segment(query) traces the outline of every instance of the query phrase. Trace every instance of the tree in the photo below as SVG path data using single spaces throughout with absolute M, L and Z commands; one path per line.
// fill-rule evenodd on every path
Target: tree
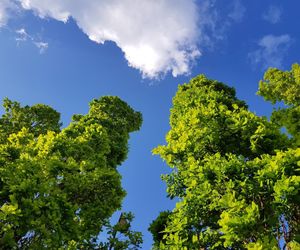
M 296 119 L 293 115 L 299 111 L 299 94 L 300 88 L 299 65 L 294 65 L 291 72 L 285 72 L 275 69 L 269 69 L 260 85 L 259 94 L 272 101 L 284 101 L 287 106 L 274 113 L 270 121 L 265 117 L 260 117 L 248 110 L 246 104 L 236 98 L 234 89 L 216 81 L 210 80 L 201 75 L 180 86 L 174 99 L 170 117 L 171 128 L 166 137 L 167 145 L 157 147 L 154 152 L 162 157 L 172 169 L 172 173 L 163 177 L 167 184 L 167 191 L 169 196 L 179 198 L 176 206 L 169 217 L 164 234 L 165 243 L 161 245 L 161 249 L 278 249 L 279 247 L 289 249 L 300 249 L 300 183 L 299 166 L 300 158 L 299 137 L 300 119 Z M 286 126 L 289 134 L 282 133 L 282 126 Z M 294 114 L 283 117 L 285 112 Z M 285 90 L 279 91 L 283 85 Z
M 169 216 L 171 213 L 172 212 L 168 210 L 166 211 L 162 211 L 155 220 L 153 220 L 148 229 L 148 231 L 150 231 L 153 237 L 153 248 L 155 249 L 159 249 L 161 243 L 164 244 L 166 243 L 165 239 L 163 238 L 164 236 L 164 231 L 166 228 Z
M 39 105 L 21 107 L 19 103 L 4 99 L 5 113 L 0 120 L 0 249 L 89 249 L 103 228 L 108 223 L 108 219 L 116 210 L 120 209 L 125 192 L 121 186 L 121 177 L 116 168 L 120 164 L 127 158 L 129 133 L 139 129 L 142 121 L 141 114 L 135 111 L 117 97 L 107 96 L 92 101 L 87 115 L 74 115 L 71 124 L 60 131 L 59 114 L 49 106 Z
M 274 104 L 277 102 L 282 102 L 286 105 L 284 108 L 280 108 L 274 111 L 272 115 L 272 121 L 287 129 L 287 132 L 293 136 L 293 144 L 296 146 L 300 146 L 300 104 L 300 68 L 299 64 L 293 64 L 291 71 L 285 71 L 285 72 L 275 68 L 270 69 L 265 73 L 264 80 L 260 81 L 258 94 L 264 97 L 265 100 L 270 101 Z
M 140 248 L 143 241 L 142 239 L 142 235 L 140 232 L 132 231 L 131 228 L 131 223 L 134 218 L 133 214 L 129 212 L 130 213 L 121 213 L 119 220 L 113 227 L 109 223 L 106 227 L 108 236 L 106 242 L 101 242 L 99 245 L 99 250 L 135 250 Z

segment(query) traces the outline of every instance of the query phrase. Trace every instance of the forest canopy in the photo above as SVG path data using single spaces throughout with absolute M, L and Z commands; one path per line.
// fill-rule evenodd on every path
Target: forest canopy
M 177 201 L 173 211 L 164 211 L 150 224 L 149 229 L 153 236 L 153 249 L 288 249 L 295 250 L 300 248 L 300 65 L 294 64 L 289 72 L 273 68 L 268 69 L 259 85 L 258 95 L 273 104 L 280 103 L 279 108 L 275 108 L 269 118 L 257 115 L 249 109 L 245 102 L 237 98 L 235 89 L 201 74 L 179 87 L 173 101 L 170 117 L 170 130 L 166 137 L 166 144 L 153 149 L 170 167 L 172 171 L 161 178 L 167 183 L 167 196 Z M 3 105 L 5 111 L 0 120 L 0 249 L 83 249 L 120 250 L 141 248 L 143 234 L 132 230 L 131 223 L 134 217 L 132 213 L 122 213 L 116 225 L 111 225 L 109 220 L 113 213 L 120 209 L 126 193 L 121 184 L 121 176 L 117 168 L 127 158 L 129 134 L 140 129 L 143 116 L 118 97 L 106 96 L 91 101 L 88 113 L 74 115 L 70 124 L 62 129 L 59 112 L 46 105 L 21 106 L 18 102 L 5 99 Z M 98 240 L 101 233 L 107 237 L 106 242 Z

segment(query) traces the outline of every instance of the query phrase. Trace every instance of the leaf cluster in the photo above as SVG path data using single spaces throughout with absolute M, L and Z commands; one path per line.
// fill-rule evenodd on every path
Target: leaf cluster
M 21 107 L 19 103 L 4 99 L 5 113 L 0 120 L 0 152 L 0 249 L 74 249 L 83 248 L 87 249 L 91 242 L 95 240 L 110 216 L 121 207 L 122 200 L 126 193 L 121 186 L 121 177 L 116 167 L 127 158 L 129 133 L 139 129 L 142 121 L 140 113 L 136 112 L 120 99 L 116 97 L 104 97 L 91 101 L 89 113 L 85 115 L 75 115 L 69 126 L 60 131 L 59 114 L 49 106 L 39 105 Z
M 160 249 L 278 249 L 280 242 L 284 242 L 286 247 L 296 246 L 300 241 L 300 202 L 299 198 L 300 190 L 300 150 L 298 146 L 299 120 L 293 119 L 286 121 L 295 131 L 289 136 L 282 132 L 283 123 L 277 120 L 278 112 L 273 115 L 270 122 L 266 117 L 260 117 L 248 110 L 246 104 L 236 98 L 234 89 L 201 75 L 180 86 L 173 100 L 173 106 L 170 117 L 170 124 L 171 128 L 166 137 L 167 144 L 154 149 L 154 153 L 160 155 L 172 169 L 172 173 L 162 176 L 167 184 L 168 195 L 179 199 L 174 209 L 166 222 L 163 238 L 160 242 Z M 276 74 L 280 71 L 272 69 L 265 74 L 265 83 L 261 83 L 259 93 L 269 100 L 284 100 L 289 106 L 285 110 L 299 108 L 298 98 L 300 95 L 290 96 L 300 91 L 299 78 L 299 65 L 294 65 L 291 73 L 294 77 L 288 84 Z M 283 93 L 278 90 L 281 83 L 286 85 L 286 89 Z

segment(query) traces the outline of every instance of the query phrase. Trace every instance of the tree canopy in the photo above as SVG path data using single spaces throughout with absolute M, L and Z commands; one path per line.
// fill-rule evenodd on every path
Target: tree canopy
M 208 79 L 203 75 L 198 76 L 186 84 L 180 85 L 174 98 L 170 118 L 171 128 L 166 137 L 167 144 L 154 149 L 154 153 L 160 155 L 172 169 L 172 173 L 162 176 L 167 184 L 167 192 L 170 197 L 179 199 L 176 206 L 168 218 L 163 234 L 163 239 L 160 243 L 160 249 L 276 249 L 280 248 L 293 249 L 300 249 L 300 152 L 299 143 L 300 121 L 299 117 L 300 79 L 300 67 L 296 63 L 290 71 L 284 72 L 277 69 L 269 69 L 260 83 L 258 94 L 271 102 L 283 101 L 285 106 L 273 112 L 271 119 L 259 116 L 248 110 L 247 105 L 236 97 L 234 89 L 216 81 Z M 287 129 L 288 134 L 283 132 L 283 127 Z
M 128 152 L 128 145 L 129 133 L 139 129 L 142 121 L 141 114 L 136 112 L 118 97 L 106 96 L 92 101 L 87 115 L 74 115 L 71 124 L 61 130 L 60 114 L 50 107 L 42 104 L 22 107 L 19 103 L 4 99 L 5 112 L 0 120 L 0 249 L 90 249 L 94 247 L 98 234 L 103 230 L 103 226 L 107 225 L 109 217 L 117 210 L 121 208 L 121 203 L 125 193 L 121 185 L 121 177 L 116 168 L 125 160 Z
M 274 104 L 277 102 L 283 102 L 285 108 L 280 108 L 274 111 L 272 115 L 272 122 L 279 124 L 281 127 L 285 127 L 288 133 L 292 135 L 293 139 L 294 146 L 300 146 L 300 103 L 300 68 L 299 64 L 293 64 L 291 71 L 282 71 L 278 69 L 274 68 L 269 69 L 265 74 L 264 80 L 260 81 L 258 94 L 264 97 L 265 100 L 270 101 Z

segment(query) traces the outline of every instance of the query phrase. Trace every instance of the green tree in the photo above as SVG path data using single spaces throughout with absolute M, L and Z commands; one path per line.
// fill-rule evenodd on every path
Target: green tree
M 30 106 L 21 107 L 20 103 L 12 101 L 7 98 L 5 98 L 3 102 L 3 106 L 5 111 L 0 120 L 1 142 L 5 143 L 5 142 L 10 134 L 19 132 L 23 127 L 28 129 L 30 133 L 31 133 L 36 137 L 41 134 L 45 134 L 49 131 L 59 132 L 62 124 L 60 122 L 60 114 L 49 106 L 41 104 L 38 104 L 30 107 Z
M 275 112 L 270 121 L 265 117 L 261 117 L 248 110 L 246 104 L 236 98 L 234 89 L 216 81 L 210 80 L 201 75 L 180 86 L 174 99 L 170 117 L 171 128 L 166 137 L 167 145 L 157 147 L 154 152 L 162 157 L 172 169 L 171 173 L 162 177 L 167 182 L 167 191 L 169 196 L 179 198 L 176 206 L 169 217 L 164 234 L 165 243 L 160 245 L 160 249 L 278 249 L 280 244 L 282 248 L 293 249 L 300 249 L 300 166 L 299 129 L 300 119 L 291 119 L 292 115 L 278 120 L 278 117 L 291 110 L 299 110 L 299 65 L 294 65 L 291 72 L 282 72 L 276 69 L 271 69 L 266 72 L 264 80 L 260 85 L 259 94 L 272 101 L 283 101 L 288 105 L 280 110 Z M 290 136 L 282 132 L 282 126 L 286 126 Z M 289 76 L 288 84 L 283 76 Z M 280 91 L 279 85 L 284 87 L 284 91 Z
M 130 213 L 121 213 L 120 217 L 118 222 L 113 226 L 109 224 L 106 226 L 108 237 L 107 236 L 107 241 L 103 242 L 100 243 L 98 247 L 99 250 L 135 250 L 140 248 L 143 241 L 142 238 L 142 234 L 139 232 L 133 231 L 131 228 L 131 223 L 134 218 L 133 214 L 129 212 Z
M 283 102 L 285 106 L 274 111 L 272 115 L 272 122 L 278 123 L 281 126 L 286 128 L 288 133 L 290 133 L 293 137 L 293 143 L 295 147 L 300 146 L 300 104 L 300 68 L 299 64 L 293 64 L 291 71 L 282 71 L 278 69 L 274 68 L 269 69 L 264 75 L 264 79 L 260 81 L 258 94 L 264 97 L 265 100 L 270 101 L 274 104 L 277 102 Z
M 148 231 L 150 231 L 153 237 L 153 248 L 155 249 L 159 249 L 160 243 L 165 244 L 166 242 L 164 238 L 164 232 L 166 228 L 169 216 L 171 213 L 172 212 L 168 210 L 166 211 L 162 211 L 155 220 L 153 220 L 148 229 Z
M 138 130 L 142 121 L 141 114 L 135 111 L 119 98 L 107 96 L 91 101 L 88 115 L 74 115 L 71 124 L 60 131 L 59 113 L 45 105 L 26 106 L 22 108 L 19 103 L 4 99 L 5 113 L 0 120 L 0 249 L 87 249 L 92 248 L 92 244 L 108 222 L 109 217 L 121 207 L 121 203 L 125 193 L 121 186 L 121 177 L 116 167 L 127 158 L 129 133 Z

